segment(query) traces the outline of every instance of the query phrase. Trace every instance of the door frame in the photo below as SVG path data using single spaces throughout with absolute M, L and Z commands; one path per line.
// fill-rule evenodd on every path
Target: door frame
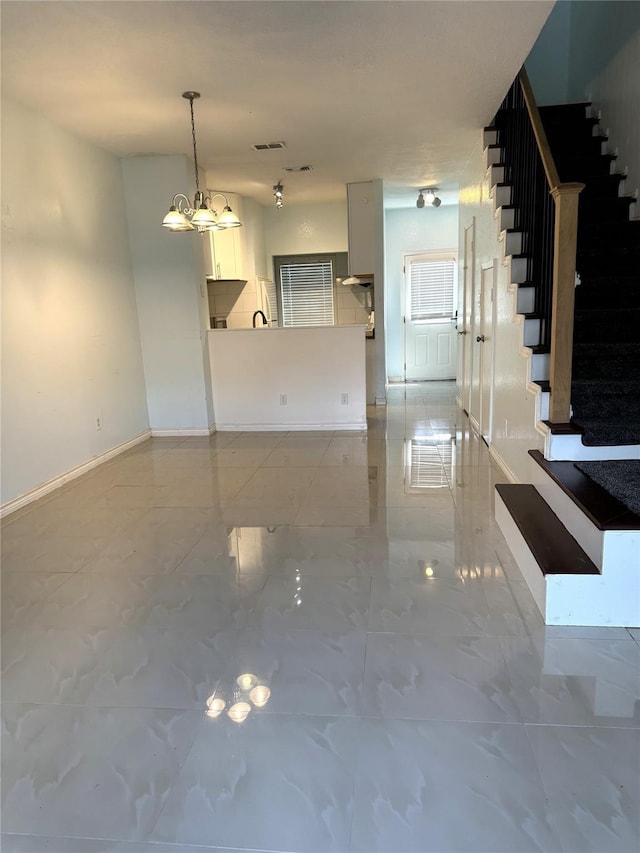
M 434 260 L 453 257 L 455 266 L 454 268 L 455 280 L 454 285 L 455 289 L 454 300 L 454 306 L 457 302 L 459 293 L 459 282 L 458 269 L 459 253 L 458 248 L 436 248 L 438 249 L 411 250 L 401 252 L 402 263 L 401 311 L 403 330 L 402 338 L 403 368 L 403 381 L 407 384 L 407 362 L 406 357 L 407 345 L 407 267 L 409 258 L 417 256 L 428 256 Z M 412 382 L 417 380 L 408 380 Z
M 459 403 L 465 413 L 469 416 L 473 350 L 471 337 L 473 325 L 473 305 L 475 270 L 475 231 L 476 217 L 472 216 L 470 224 L 463 228 L 462 289 L 462 305 L 458 303 L 461 310 L 462 329 L 458 329 L 459 335 L 462 339 L 460 362 L 461 369 L 460 384 L 460 396 Z M 470 231 L 471 245 L 469 257 L 467 255 L 467 236 Z
M 484 342 L 480 351 L 480 405 L 479 434 L 487 445 L 491 445 L 493 440 L 493 422 L 495 371 L 495 348 L 496 302 L 498 261 L 495 257 L 491 262 L 485 262 L 480 269 L 480 307 L 481 313 L 480 334 L 488 336 L 489 340 Z M 488 413 L 484 411 L 483 400 L 483 385 L 485 361 L 486 357 L 490 359 L 488 398 Z M 489 279 L 491 290 L 491 309 L 488 317 L 484 309 L 486 302 L 484 290 L 485 280 L 485 273 L 491 272 Z M 488 343 L 488 348 L 484 345 Z

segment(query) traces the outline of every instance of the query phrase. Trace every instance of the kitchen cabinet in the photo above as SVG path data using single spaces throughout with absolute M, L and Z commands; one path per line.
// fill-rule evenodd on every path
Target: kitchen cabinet
M 247 273 L 244 226 L 208 232 L 204 237 L 205 247 L 205 270 L 208 278 L 218 280 L 247 280 Z M 235 194 L 225 193 L 231 207 L 242 222 L 241 198 Z M 223 199 L 218 197 L 214 199 L 214 208 L 219 215 L 222 211 L 224 204 Z
M 350 275 L 370 276 L 374 273 L 375 265 L 375 257 L 374 253 L 375 243 L 375 211 L 373 182 L 347 183 L 348 217 L 348 267 Z

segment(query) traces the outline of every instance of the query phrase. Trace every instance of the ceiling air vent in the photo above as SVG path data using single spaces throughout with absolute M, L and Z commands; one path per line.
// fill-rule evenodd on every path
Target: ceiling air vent
M 310 165 L 302 165 L 304 166 L 290 167 L 283 167 L 283 171 L 290 173 L 303 172 L 307 172 L 312 171 L 313 167 Z
M 285 142 L 279 141 L 280 142 L 262 143 L 252 145 L 252 148 L 257 151 L 272 150 L 284 149 L 286 146 Z

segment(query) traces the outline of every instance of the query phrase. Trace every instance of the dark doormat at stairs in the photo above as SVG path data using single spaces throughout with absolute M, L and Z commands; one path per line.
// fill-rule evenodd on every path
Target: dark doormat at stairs
M 626 506 L 631 511 L 640 515 L 640 460 L 609 460 L 601 461 L 574 462 L 574 465 L 591 479 Z

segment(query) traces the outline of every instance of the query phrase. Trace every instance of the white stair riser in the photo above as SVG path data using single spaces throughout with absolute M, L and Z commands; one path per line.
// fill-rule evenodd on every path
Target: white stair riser
M 490 168 L 490 176 L 489 174 L 490 183 L 492 187 L 499 183 L 503 183 L 505 180 L 505 167 L 501 165 L 492 164 Z
M 523 346 L 537 346 L 540 342 L 540 335 L 541 323 L 539 319 L 525 319 L 524 323 L 523 340 Z
M 505 238 L 505 255 L 509 255 L 520 254 L 522 250 L 522 232 L 504 232 Z
M 512 283 L 522 283 L 526 281 L 527 273 L 527 263 L 525 258 L 511 258 L 510 265 L 510 279 Z
M 488 168 L 497 163 L 501 162 L 502 154 L 502 149 L 498 147 L 487 147 L 485 151 L 487 169 Z
M 548 432 L 545 438 L 544 456 L 548 460 L 565 460 L 574 461 L 632 459 L 640 459 L 640 446 L 636 445 L 624 446 L 583 446 L 580 435 L 574 434 L 553 434 Z
M 535 309 L 535 288 L 531 287 L 518 287 L 517 296 L 517 313 L 523 314 L 532 313 Z
M 530 381 L 549 380 L 549 354 L 533 353 L 530 357 Z
M 640 624 L 640 575 L 637 567 L 622 569 L 616 577 L 600 575 L 550 575 L 546 577 L 546 607 L 545 622 L 549 625 L 621 627 L 632 627 Z
M 515 210 L 512 208 L 499 207 L 496 212 L 496 217 L 498 220 L 500 232 L 514 227 L 515 217 Z
M 537 398 L 538 409 L 537 420 L 549 420 L 550 393 L 545 391 L 540 391 Z
M 509 205 L 511 202 L 511 186 L 496 186 L 494 190 L 494 201 L 495 207 L 500 207 L 504 205 Z
M 498 134 L 497 130 L 483 130 L 483 144 L 485 148 L 491 145 L 497 144 L 498 138 Z
M 500 496 L 496 492 L 495 505 L 495 517 L 546 624 L 553 625 L 628 627 L 640 625 L 640 572 L 637 565 L 623 565 L 602 575 L 582 575 L 564 574 L 544 576 L 525 540 Z

